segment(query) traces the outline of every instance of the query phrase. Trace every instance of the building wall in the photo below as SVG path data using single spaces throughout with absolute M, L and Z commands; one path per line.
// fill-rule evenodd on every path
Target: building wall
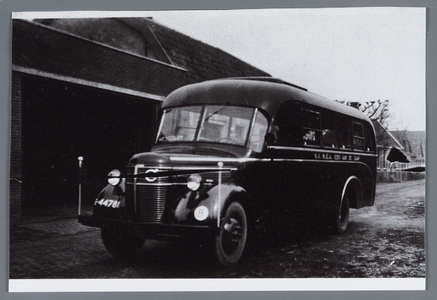
M 380 170 L 385 170 L 389 169 L 390 165 L 390 162 L 386 160 L 386 158 L 390 150 L 390 148 L 381 146 L 377 146 L 377 153 L 378 157 L 377 164 L 377 169 Z
M 175 89 L 186 84 L 186 70 L 170 65 L 94 42 L 38 24 L 20 20 L 14 20 L 13 25 L 12 61 L 13 61 L 11 112 L 10 210 L 11 223 L 17 222 L 23 211 L 23 165 L 22 142 L 22 109 L 23 101 L 22 86 L 23 78 L 35 77 L 47 81 L 65 82 L 65 88 L 76 87 L 83 87 L 79 90 L 86 94 L 87 90 L 96 92 L 101 91 L 119 94 L 120 101 L 124 100 L 124 95 L 157 103 L 152 113 L 154 122 L 161 99 Z M 26 154 L 25 158 L 29 161 L 29 155 L 35 154 Z M 148 131 L 152 131 L 154 127 L 149 127 Z M 91 96 L 89 101 L 93 101 Z

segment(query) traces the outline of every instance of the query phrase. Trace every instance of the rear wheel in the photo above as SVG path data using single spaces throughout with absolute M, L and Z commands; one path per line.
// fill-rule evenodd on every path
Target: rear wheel
M 103 243 L 105 247 L 108 251 L 110 253 L 118 259 L 128 261 L 135 259 L 139 253 L 139 252 L 145 241 L 145 238 L 126 229 L 122 228 L 114 228 L 113 224 L 109 224 L 101 227 L 101 236 Z
M 219 234 L 215 239 L 215 252 L 219 263 L 223 266 L 230 266 L 236 264 L 242 256 L 246 244 L 247 236 L 247 218 L 244 209 L 240 203 L 236 202 L 232 202 L 226 211 L 224 219 L 220 226 Z
M 336 234 L 342 234 L 346 232 L 348 226 L 349 218 L 349 194 L 347 190 L 346 192 L 339 207 L 332 217 L 332 221 L 331 228 L 333 233 Z

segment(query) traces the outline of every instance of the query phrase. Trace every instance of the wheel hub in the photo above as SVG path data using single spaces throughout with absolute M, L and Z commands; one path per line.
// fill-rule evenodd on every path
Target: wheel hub
M 234 218 L 230 218 L 224 225 L 223 229 L 223 247 L 225 251 L 229 254 L 233 253 L 238 247 L 241 241 L 241 239 L 243 235 L 242 228 L 239 221 L 238 220 Z

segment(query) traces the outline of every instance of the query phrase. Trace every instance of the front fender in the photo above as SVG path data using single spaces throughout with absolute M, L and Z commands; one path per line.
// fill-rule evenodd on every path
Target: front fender
M 174 220 L 177 223 L 204 224 L 208 224 L 217 222 L 217 217 L 220 211 L 221 215 L 229 202 L 236 197 L 243 197 L 247 194 L 244 188 L 231 184 L 221 184 L 223 185 L 213 187 L 206 192 L 188 192 L 179 202 L 175 211 Z
M 126 210 L 125 191 L 125 183 L 123 178 L 121 183 L 117 186 L 113 186 L 109 184 L 103 188 L 94 202 L 93 211 L 93 215 L 100 218 L 119 218 L 123 213 L 121 212 Z

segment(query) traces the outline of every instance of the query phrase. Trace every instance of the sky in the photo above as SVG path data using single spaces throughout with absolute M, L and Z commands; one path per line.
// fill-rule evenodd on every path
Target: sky
M 425 117 L 426 15 L 425 8 L 337 8 L 290 9 L 234 10 L 210 11 L 159 11 L 137 12 L 64 12 L 55 12 L 55 16 L 49 14 L 45 17 L 146 16 L 161 24 L 225 51 L 269 73 L 273 76 L 304 87 L 314 93 L 336 100 L 358 102 L 389 100 L 390 109 L 389 130 L 425 130 Z

